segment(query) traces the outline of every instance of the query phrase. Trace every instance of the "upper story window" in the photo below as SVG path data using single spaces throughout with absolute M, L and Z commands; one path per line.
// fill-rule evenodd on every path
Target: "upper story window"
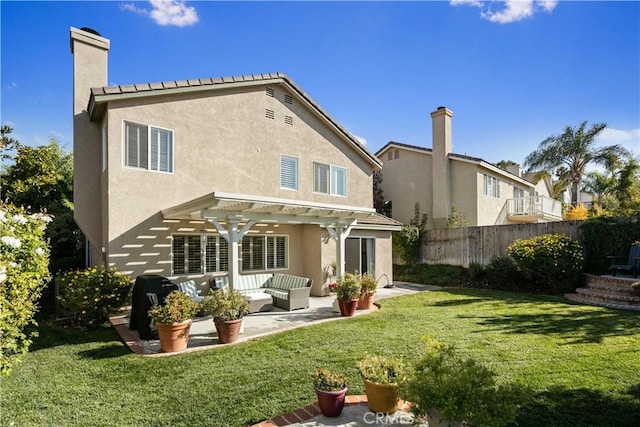
M 498 198 L 500 197 L 500 180 L 494 177 L 484 174 L 484 194 L 490 196 Z
M 164 172 L 173 172 L 173 131 L 146 125 L 129 122 L 124 122 L 125 130 L 125 165 L 131 167 Z
M 314 192 L 322 193 L 341 196 L 346 196 L 346 168 L 314 162 Z
M 280 175 L 280 184 L 281 188 L 294 190 L 298 190 L 298 159 L 293 157 L 286 156 L 282 155 L 280 165 L 281 166 Z

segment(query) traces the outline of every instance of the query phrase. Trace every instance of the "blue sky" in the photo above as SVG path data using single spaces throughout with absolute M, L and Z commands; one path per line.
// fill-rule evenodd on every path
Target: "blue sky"
M 86 2 L 1 2 L 1 123 L 14 126 L 14 136 L 24 144 L 43 145 L 52 135 L 70 151 L 72 147 L 72 57 L 69 46 L 69 27 L 92 27 L 110 40 L 109 85 L 284 71 L 330 114 L 374 152 L 391 140 L 431 148 L 431 111 L 442 105 L 453 111 L 453 151 L 483 158 L 491 162 L 507 159 L 520 162 L 548 136 L 562 132 L 566 125 L 578 126 L 582 121 L 608 123 L 608 128 L 599 140 L 602 145 L 619 144 L 640 154 L 640 3 L 635 1 L 612 2 L 542 1 L 495 1 L 458 0 L 413 2 L 142 2 L 120 1 Z

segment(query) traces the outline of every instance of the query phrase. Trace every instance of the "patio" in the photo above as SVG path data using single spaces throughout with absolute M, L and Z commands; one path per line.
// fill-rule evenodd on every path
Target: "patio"
M 310 297 L 310 307 L 306 309 L 295 310 L 291 312 L 274 307 L 271 311 L 267 312 L 252 313 L 244 317 L 243 329 L 236 343 L 243 342 L 258 337 L 288 330 L 299 327 L 322 322 L 342 319 L 339 313 L 334 311 L 332 307 L 336 295 L 321 297 Z M 142 355 L 153 356 L 170 356 L 178 353 L 161 353 L 159 340 L 144 340 L 139 338 L 138 332 L 129 329 L 129 313 L 126 314 L 110 318 L 110 322 L 124 343 L 131 351 Z M 188 348 L 181 353 L 203 350 L 231 344 L 218 344 L 217 336 L 211 316 L 195 317 L 191 327 Z M 388 288 L 382 287 L 377 289 L 376 296 L 376 301 L 391 297 L 423 291 L 439 289 L 439 287 L 401 282 L 394 282 L 393 287 Z M 363 315 L 376 310 L 357 310 L 356 316 Z

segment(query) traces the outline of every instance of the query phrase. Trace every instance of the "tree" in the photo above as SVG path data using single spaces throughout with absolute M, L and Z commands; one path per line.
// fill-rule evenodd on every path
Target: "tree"
M 620 214 L 625 215 L 631 215 L 633 212 L 640 213 L 640 165 L 637 160 L 631 159 L 622 166 L 616 175 L 616 179 L 612 189 L 612 193 L 618 201 Z
M 16 143 L 16 153 L 14 159 L 14 163 L 6 168 L 6 174 L 3 178 L 3 198 L 9 203 L 19 206 L 28 207 L 32 212 L 45 211 L 53 216 L 53 221 L 47 228 L 46 236 L 52 244 L 51 253 L 50 268 L 52 273 L 72 268 L 81 267 L 83 258 L 82 254 L 83 238 L 77 226 L 73 220 L 73 162 L 71 154 L 64 151 L 56 140 L 52 138 L 47 146 L 32 147 Z
M 517 163 L 511 160 L 502 160 L 498 162 L 495 165 L 499 168 L 506 171 L 509 166 L 515 166 L 518 164 Z
M 596 196 L 596 202 L 600 207 L 604 207 L 603 204 L 604 196 L 612 190 L 615 183 L 615 178 L 616 177 L 595 171 L 587 175 L 584 181 L 584 189 Z
M 0 128 L 0 160 L 4 161 L 10 159 L 11 155 L 8 151 L 16 149 L 19 145 L 18 141 L 14 138 L 7 136 L 13 132 L 13 128 L 8 125 L 2 125 Z
M 385 214 L 385 205 L 384 194 L 381 185 L 383 180 L 382 171 L 373 171 L 373 202 L 376 212 L 381 214 Z
M 579 185 L 585 172 L 585 168 L 588 164 L 605 165 L 611 164 L 621 158 L 630 156 L 628 151 L 619 145 L 607 146 L 599 148 L 595 147 L 596 138 L 606 127 L 606 123 L 596 123 L 590 129 L 585 131 L 587 120 L 576 127 L 567 126 L 562 134 L 550 136 L 541 142 L 536 151 L 529 154 L 525 160 L 525 167 L 529 170 L 540 168 L 552 171 L 562 180 L 566 180 L 571 186 L 572 205 L 577 206 Z

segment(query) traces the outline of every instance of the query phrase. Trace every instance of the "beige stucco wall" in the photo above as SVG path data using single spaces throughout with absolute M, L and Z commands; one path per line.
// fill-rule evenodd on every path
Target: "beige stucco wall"
M 387 151 L 381 154 L 380 159 L 383 163 L 382 173 L 383 177 L 382 186 L 385 200 L 392 200 L 392 218 L 407 225 L 414 217 L 415 202 L 420 203 L 420 212 L 428 214 L 431 225 L 433 216 L 432 208 L 431 165 L 431 154 L 401 149 L 397 159 L 388 160 Z
M 293 106 L 284 103 L 284 86 L 274 84 L 275 98 L 266 96 L 264 87 L 252 87 L 231 91 L 214 91 L 209 97 L 193 94 L 163 96 L 146 101 L 136 100 L 112 102 L 109 109 L 108 123 L 109 137 L 109 239 L 115 238 L 159 211 L 215 191 L 362 207 L 372 207 L 372 166 L 340 137 L 326 126 L 295 97 Z M 174 173 L 163 173 L 125 167 L 123 163 L 123 122 L 126 120 L 173 130 L 174 144 Z M 331 164 L 347 168 L 347 197 L 313 193 L 313 161 Z M 297 191 L 280 189 L 280 155 L 295 156 L 298 160 L 299 187 Z M 265 108 L 273 109 L 275 116 L 273 120 L 265 117 Z M 284 115 L 293 116 L 293 127 L 285 123 Z
M 477 176 L 477 166 L 473 164 L 469 163 L 451 160 L 451 204 L 456 207 L 458 213 L 463 214 L 469 226 L 475 226 L 478 222 L 478 194 L 482 192 L 482 187 L 478 187 Z M 449 207 L 449 213 L 451 213 L 451 207 Z

